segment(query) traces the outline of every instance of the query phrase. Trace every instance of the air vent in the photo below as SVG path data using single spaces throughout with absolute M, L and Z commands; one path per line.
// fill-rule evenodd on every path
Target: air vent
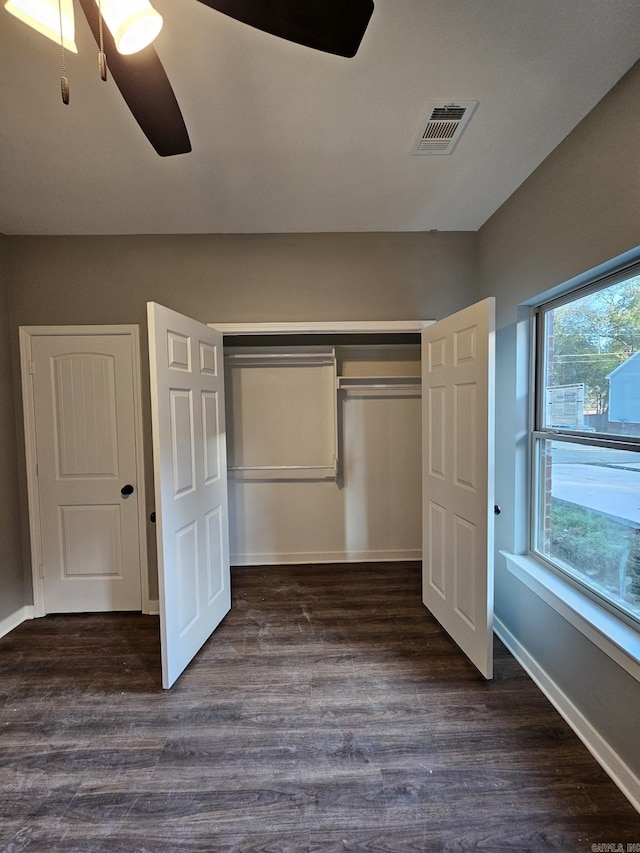
M 477 106 L 478 101 L 464 101 L 460 102 L 429 102 L 411 150 L 411 155 L 451 154 Z

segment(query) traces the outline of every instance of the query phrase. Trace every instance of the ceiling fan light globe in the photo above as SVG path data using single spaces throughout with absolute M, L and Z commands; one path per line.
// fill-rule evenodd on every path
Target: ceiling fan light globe
M 121 37 L 117 42 L 118 51 L 126 55 L 135 53 L 152 43 L 159 33 L 163 25 L 163 18 L 154 10 L 150 8 L 149 13 L 142 13 L 133 20 Z
M 72 0 L 61 0 L 60 8 L 57 0 L 6 0 L 5 9 L 21 21 L 53 41 L 59 44 L 61 39 L 60 26 L 60 15 L 62 19 L 62 37 L 64 48 L 69 51 L 77 54 L 77 47 L 75 43 L 75 29 L 74 12 Z
M 148 46 L 158 35 L 163 25 L 163 18 L 151 5 L 147 0 L 101 0 L 100 6 L 105 22 L 112 34 L 119 53 L 126 55 L 136 53 Z

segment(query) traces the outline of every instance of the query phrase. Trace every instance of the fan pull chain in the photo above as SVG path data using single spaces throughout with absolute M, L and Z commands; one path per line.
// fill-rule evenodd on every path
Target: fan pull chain
M 68 105 L 69 103 L 69 82 L 66 73 L 66 67 L 65 52 L 63 34 L 62 5 L 62 0 L 58 0 L 60 35 L 61 61 L 61 93 L 63 104 Z
M 107 81 L 107 66 L 106 55 L 104 49 L 103 24 L 103 20 L 101 12 L 101 0 L 98 0 L 99 28 L 99 41 L 98 64 L 101 79 L 105 82 Z

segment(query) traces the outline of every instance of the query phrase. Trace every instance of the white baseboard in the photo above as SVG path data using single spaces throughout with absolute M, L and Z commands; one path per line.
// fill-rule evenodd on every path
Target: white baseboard
M 25 621 L 35 618 L 35 609 L 33 605 L 28 605 L 21 608 L 0 621 L 0 638 L 9 633 Z M 155 600 L 149 600 L 147 607 L 143 612 L 148 615 L 159 615 L 159 601 Z
M 499 618 L 494 618 L 494 630 L 497 635 L 584 744 L 605 771 L 631 803 L 640 812 L 640 780 L 553 680 L 520 643 Z
M 16 611 L 0 621 L 0 637 L 4 636 L 13 630 L 25 621 L 29 620 L 34 618 L 34 609 L 33 605 L 28 605 L 20 608 Z
M 416 561 L 422 559 L 422 552 L 418 550 L 399 550 L 395 551 L 360 551 L 338 552 L 305 552 L 253 554 L 231 554 L 231 565 L 238 566 L 281 565 L 304 564 L 354 563 L 361 562 L 387 562 Z

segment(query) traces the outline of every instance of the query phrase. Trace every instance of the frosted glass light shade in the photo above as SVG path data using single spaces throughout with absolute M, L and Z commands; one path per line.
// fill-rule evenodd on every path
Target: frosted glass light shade
M 104 20 L 112 34 L 118 51 L 122 54 L 131 54 L 140 51 L 154 40 L 162 28 L 163 22 L 162 16 L 153 8 L 148 0 L 100 0 L 100 6 Z
M 75 42 L 75 28 L 73 0 L 60 0 L 60 8 L 57 0 L 6 0 L 5 9 L 20 20 L 40 33 L 60 45 L 60 10 L 62 14 L 62 38 L 65 49 L 77 54 L 77 48 Z

